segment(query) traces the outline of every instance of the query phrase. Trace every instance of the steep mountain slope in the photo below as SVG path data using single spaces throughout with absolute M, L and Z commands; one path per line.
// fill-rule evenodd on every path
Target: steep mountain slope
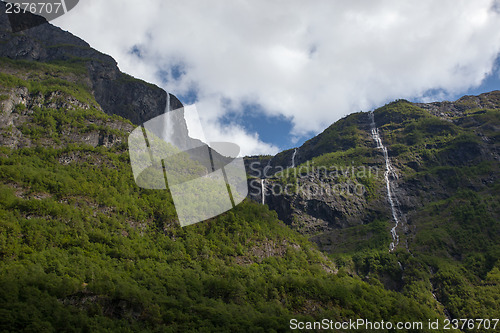
M 246 332 L 288 331 L 290 319 L 347 321 L 362 318 L 373 321 L 422 321 L 446 317 L 443 307 L 425 291 L 414 288 L 402 293 L 386 289 L 372 273 L 374 261 L 365 256 L 336 258 L 336 263 L 321 253 L 307 239 L 278 220 L 276 213 L 261 205 L 248 200 L 235 209 L 209 221 L 184 228 L 179 227 L 171 196 L 168 191 L 143 190 L 135 184 L 131 171 L 126 137 L 134 127 L 130 121 L 137 123 L 163 112 L 161 103 L 166 93 L 158 88 L 119 73 L 113 60 L 89 48 L 86 43 L 48 24 L 15 34 L 10 31 L 4 17 L 0 17 L 1 37 L 0 63 L 0 330 L 10 332 L 152 331 L 165 332 L 193 331 Z M 403 277 L 396 258 L 385 252 L 377 257 L 384 273 L 391 277 Z
M 342 228 L 358 223 L 368 223 L 381 214 L 389 216 L 384 177 L 385 166 L 382 151 L 377 149 L 371 133 L 371 122 L 370 113 L 359 112 L 342 119 L 296 150 L 295 168 L 290 168 L 293 150 L 281 153 L 269 160 L 253 161 L 254 177 L 264 173 L 263 169 L 268 166 L 267 175 L 275 175 L 267 180 L 268 188 L 266 200 L 272 208 L 276 209 L 281 218 L 290 224 L 302 222 L 303 233 L 309 234 Z M 493 186 L 498 180 L 497 164 L 500 158 L 498 143 L 498 113 L 500 92 L 494 92 L 475 97 L 469 96 L 452 103 L 413 104 L 406 101 L 397 101 L 374 111 L 374 117 L 393 164 L 401 178 L 396 180 L 396 192 L 401 198 L 401 209 L 407 214 L 438 198 L 449 197 L 459 184 L 448 189 L 441 178 L 430 182 L 421 181 L 420 187 L 430 186 L 426 192 L 422 189 L 415 195 L 415 177 L 430 176 L 438 167 L 451 168 L 450 172 L 464 172 L 465 168 L 486 164 L 492 166 L 486 179 L 479 179 L 475 181 Z M 276 191 L 272 191 L 273 177 L 280 185 L 292 181 L 297 185 L 290 195 L 273 195 Z M 345 196 L 321 209 L 306 209 L 304 200 L 309 203 L 313 200 L 326 202 L 336 194 Z M 339 188 L 330 196 L 325 193 L 332 186 L 319 187 L 328 183 L 346 185 Z M 351 201 L 354 206 L 340 213 L 338 203 L 344 206 Z M 293 220 L 292 216 L 309 212 L 306 216 Z M 290 208 L 294 204 L 299 208 L 295 211 Z M 308 183 L 317 187 L 309 190 Z
M 77 66 L 83 71 L 82 83 L 88 86 L 95 99 L 106 113 L 119 115 L 128 119 L 136 125 L 163 113 L 167 102 L 167 93 L 154 85 L 147 84 L 128 75 L 120 72 L 114 59 L 91 48 L 88 43 L 73 35 L 47 23 L 19 32 L 13 33 L 9 20 L 5 11 L 5 3 L 0 1 L 0 57 L 5 57 L 16 60 L 31 60 L 55 64 L 62 62 L 66 65 L 71 64 Z M 171 103 L 173 108 L 179 108 L 181 104 L 175 96 L 171 96 Z
M 355 316 L 375 320 L 423 320 L 443 316 L 437 303 L 422 304 L 403 295 L 385 290 L 376 282 L 369 283 L 343 272 L 337 274 L 337 267 L 304 238 L 281 223 L 273 212 L 258 204 L 246 202 L 234 210 L 212 220 L 182 229 L 178 224 L 169 191 L 144 190 L 137 187 L 132 177 L 126 146 L 126 136 L 133 126 L 126 120 L 117 116 L 111 117 L 100 111 L 90 92 L 80 87 L 78 81 L 82 76 L 69 65 L 51 65 L 3 60 L 3 68 L 12 78 L 19 76 L 14 83 L 2 83 L 2 120 L 0 158 L 0 292 L 1 329 L 8 331 L 170 331 L 203 330 L 220 332 L 286 330 L 290 318 L 346 320 Z M 27 81 L 22 79 L 24 74 L 37 72 L 41 67 L 45 75 Z M 47 82 L 48 77 L 58 77 L 59 85 L 54 86 Z M 61 73 L 75 78 L 75 82 L 60 80 Z M 40 91 L 29 90 L 35 83 L 41 87 Z
M 400 100 L 377 109 L 372 113 L 361 112 L 347 116 L 297 149 L 284 152 L 259 164 L 254 157 L 255 170 L 261 170 L 269 165 L 272 176 L 264 180 L 265 203 L 277 212 L 279 217 L 294 229 L 304 234 L 339 260 L 353 259 L 359 274 L 374 274 L 389 288 L 408 292 L 414 288 L 428 291 L 428 296 L 435 296 L 444 304 L 453 318 L 482 314 L 494 315 L 499 305 L 500 227 L 499 141 L 500 127 L 500 92 L 496 91 L 478 96 L 466 96 L 454 102 L 416 104 Z M 402 268 L 400 276 L 387 274 L 385 260 L 391 256 L 397 258 Z M 387 150 L 391 170 L 386 178 L 387 165 L 381 145 L 374 140 L 373 129 L 378 134 Z M 253 198 L 261 203 L 259 188 L 260 180 L 254 179 Z M 387 257 L 391 242 L 397 244 L 394 252 Z M 399 223 L 392 236 L 391 229 L 395 227 L 395 213 Z M 391 200 L 396 211 L 391 211 Z M 294 151 L 296 161 L 291 162 Z

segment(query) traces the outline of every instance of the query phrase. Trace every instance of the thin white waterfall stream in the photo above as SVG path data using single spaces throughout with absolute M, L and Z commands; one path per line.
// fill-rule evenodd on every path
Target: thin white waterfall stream
M 371 133 L 373 140 L 377 143 L 377 148 L 382 150 L 385 161 L 385 169 L 384 176 L 386 184 L 387 194 L 388 200 L 390 204 L 393 219 L 395 224 L 391 231 L 392 241 L 390 245 L 390 251 L 392 252 L 399 243 L 399 236 L 397 233 L 397 229 L 401 219 L 397 217 L 402 215 L 398 208 L 398 201 L 393 192 L 392 187 L 392 180 L 398 179 L 398 176 L 390 161 L 388 154 L 387 148 L 383 144 L 379 132 L 378 128 L 376 126 L 373 112 L 370 112 L 369 115 L 371 122 Z
M 291 168 L 294 168 L 295 166 L 295 159 L 297 152 L 297 150 L 299 149 L 295 148 L 292 156 L 291 163 L 292 161 Z
M 171 137 L 173 134 L 173 123 L 171 119 L 167 116 L 164 119 L 165 123 L 163 125 L 163 139 L 167 142 L 171 143 L 173 142 Z M 167 114 L 170 110 L 171 112 L 170 101 L 170 95 L 171 94 L 167 93 L 166 100 L 166 104 L 164 114 Z

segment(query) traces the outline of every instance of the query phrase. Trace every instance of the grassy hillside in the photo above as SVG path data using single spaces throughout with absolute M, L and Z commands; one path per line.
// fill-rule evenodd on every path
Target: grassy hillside
M 256 204 L 246 202 L 233 211 L 210 221 L 182 229 L 177 226 L 172 203 L 167 192 L 139 190 L 134 185 L 124 155 L 82 147 L 74 147 L 60 151 L 50 149 L 2 150 L 0 172 L 3 183 L 0 188 L 1 244 L 0 284 L 1 288 L 2 329 L 14 331 L 79 331 L 83 326 L 96 331 L 108 329 L 131 330 L 183 331 L 203 328 L 214 331 L 252 331 L 285 330 L 288 318 L 331 318 L 339 320 L 354 317 L 389 320 L 399 318 L 423 319 L 437 316 L 435 304 L 423 305 L 409 298 L 385 290 L 377 283 L 368 283 L 344 274 L 335 274 L 335 267 L 308 243 L 304 238 L 288 229 L 276 219 L 275 214 Z M 97 167 L 92 162 L 61 165 L 58 159 L 69 152 L 90 154 L 90 160 L 101 159 Z
M 211 220 L 184 228 L 179 227 L 171 196 L 168 191 L 143 190 L 133 180 L 126 143 L 127 136 L 132 127 L 129 122 L 116 116 L 110 117 L 101 112 L 90 91 L 81 80 L 79 69 L 67 64 L 38 65 L 31 63 L 4 61 L 1 88 L 2 97 L 0 167 L 0 329 L 5 332 L 125 332 L 142 331 L 172 332 L 201 331 L 224 332 L 288 332 L 289 319 L 318 320 L 325 318 L 337 321 L 362 318 L 374 321 L 423 321 L 444 317 L 442 306 L 416 289 L 406 294 L 386 289 L 377 276 L 360 273 L 380 270 L 396 276 L 402 276 L 395 257 L 387 254 L 371 257 L 365 255 L 337 258 L 337 265 L 320 252 L 304 237 L 286 226 L 265 206 L 246 201 L 233 210 Z M 494 282 L 497 275 L 490 272 L 487 278 Z M 52 84 L 51 76 L 58 77 L 57 84 Z
M 367 113 L 355 113 L 341 120 L 299 148 L 301 155 L 311 157 L 296 168 L 305 180 L 313 174 L 307 174 L 307 168 L 349 168 L 355 172 L 333 179 L 338 182 L 348 179 L 362 183 L 367 190 L 359 201 L 362 213 L 351 211 L 346 214 L 358 214 L 358 224 L 308 235 L 323 249 L 328 251 L 341 269 L 353 270 L 360 276 L 377 279 L 387 288 L 424 302 L 440 301 L 450 318 L 497 318 L 500 305 L 500 282 L 499 278 L 500 260 L 500 141 L 500 105 L 498 99 L 500 92 L 493 92 L 476 97 L 465 97 L 456 102 L 451 102 L 420 105 L 401 100 L 389 104 L 374 111 L 375 119 L 392 163 L 398 175 L 393 191 L 397 196 L 404 217 L 398 231 L 400 242 L 395 252 L 389 255 L 390 229 L 394 224 L 388 204 L 384 177 L 385 163 L 370 134 L 370 122 Z M 379 173 L 359 177 L 357 171 L 366 166 L 382 169 Z M 289 171 L 278 182 L 296 182 L 295 172 Z M 304 216 L 304 211 L 295 208 L 296 220 Z M 292 196 L 289 201 L 296 204 L 297 198 Z M 329 204 L 327 197 L 318 199 Z M 348 204 L 349 198 L 342 198 L 344 203 Z

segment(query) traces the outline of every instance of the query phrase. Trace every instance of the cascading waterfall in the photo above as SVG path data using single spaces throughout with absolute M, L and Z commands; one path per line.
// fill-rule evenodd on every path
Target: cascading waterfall
M 172 143 L 172 139 L 171 136 L 173 133 L 173 123 L 169 118 L 168 116 L 164 118 L 165 120 L 165 124 L 163 124 L 163 139 L 167 142 Z M 167 93 L 166 101 L 166 105 L 164 113 L 167 114 L 170 110 L 171 112 L 170 101 L 170 95 L 171 94 Z
M 373 110 L 369 115 L 371 122 L 371 134 L 373 139 L 377 145 L 377 149 L 381 149 L 383 153 L 385 161 L 386 168 L 384 174 L 386 184 L 388 201 L 389 201 L 391 209 L 393 219 L 395 223 L 394 227 L 391 230 L 392 241 L 390 245 L 390 251 L 392 252 L 399 243 L 399 236 L 397 233 L 397 228 L 400 223 L 400 218 L 397 217 L 402 215 L 398 208 L 399 204 L 397 199 L 394 194 L 392 188 L 392 179 L 398 179 L 398 176 L 390 161 L 388 154 L 387 148 L 383 144 L 380 136 L 379 131 L 375 123 Z
M 291 163 L 292 161 L 291 168 L 294 168 L 295 166 L 295 160 L 296 154 L 298 149 L 296 148 L 295 148 L 292 156 Z
M 272 157 L 268 162 L 266 166 L 263 168 L 261 177 L 261 195 L 262 197 L 261 202 L 264 206 L 265 202 L 265 194 L 266 196 L 265 189 L 265 185 L 266 179 L 268 176 L 268 170 L 273 167 L 271 167 L 271 163 Z

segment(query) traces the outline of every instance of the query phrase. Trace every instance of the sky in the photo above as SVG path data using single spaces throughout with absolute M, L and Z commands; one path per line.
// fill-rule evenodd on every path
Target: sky
M 178 97 L 185 105 L 195 103 L 207 140 L 233 142 L 241 146 L 241 155 L 271 154 L 300 145 L 346 115 L 360 111 L 369 111 L 399 98 L 417 102 L 455 100 L 464 95 L 500 90 L 500 0 L 430 0 L 410 1 L 388 0 L 345 1 L 335 0 L 183 0 L 82 0 L 75 8 L 51 23 L 82 38 L 96 49 L 113 57 L 122 71 L 139 78 L 156 84 Z

